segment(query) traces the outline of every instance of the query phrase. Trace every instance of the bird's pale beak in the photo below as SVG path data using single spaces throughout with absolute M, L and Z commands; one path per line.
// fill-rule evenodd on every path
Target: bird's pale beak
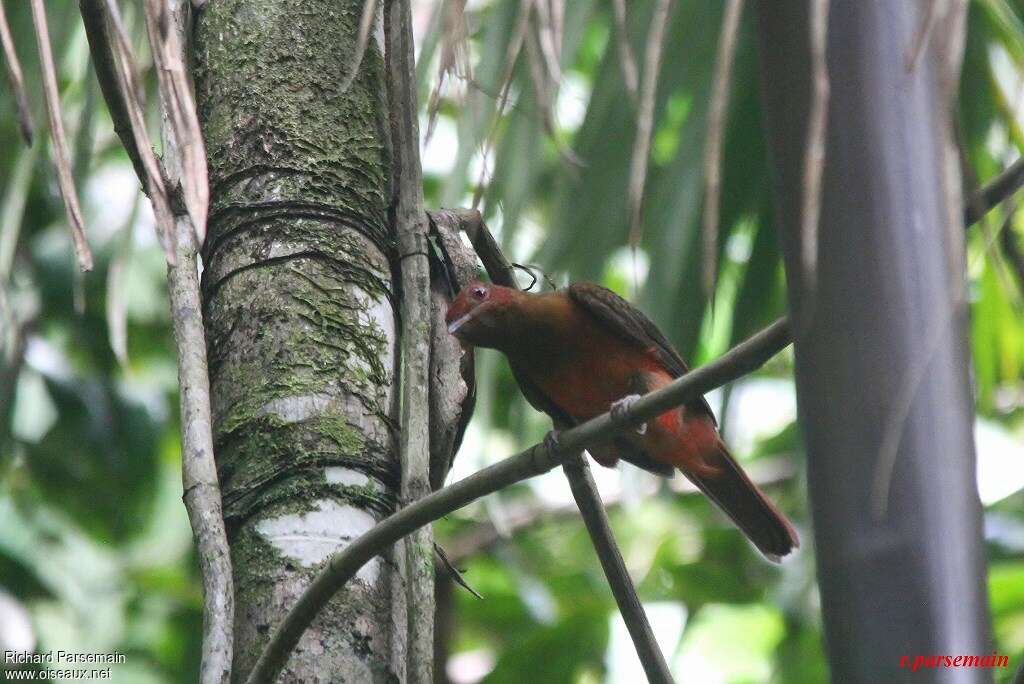
M 473 317 L 474 313 L 472 311 L 451 322 L 448 326 L 448 332 L 453 335 L 469 320 Z

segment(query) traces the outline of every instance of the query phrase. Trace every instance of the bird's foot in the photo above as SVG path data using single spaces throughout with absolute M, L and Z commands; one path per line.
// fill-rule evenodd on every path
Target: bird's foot
M 546 434 L 543 440 L 543 444 L 548 453 L 553 455 L 559 445 L 559 432 L 553 429 Z
M 610 409 L 610 414 L 613 420 L 618 423 L 623 424 L 631 422 L 628 414 L 632 406 L 642 397 L 637 394 L 632 394 L 624 397 L 612 403 Z M 646 422 L 642 422 L 634 428 L 637 434 L 644 435 L 647 430 Z

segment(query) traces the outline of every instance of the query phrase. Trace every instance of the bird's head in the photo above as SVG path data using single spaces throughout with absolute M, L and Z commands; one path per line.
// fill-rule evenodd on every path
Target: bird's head
M 470 284 L 461 290 L 449 306 L 446 317 L 449 332 L 463 342 L 477 346 L 493 347 L 500 343 L 503 333 L 503 320 L 509 305 L 513 300 L 518 291 L 506 287 L 488 284 L 477 281 Z

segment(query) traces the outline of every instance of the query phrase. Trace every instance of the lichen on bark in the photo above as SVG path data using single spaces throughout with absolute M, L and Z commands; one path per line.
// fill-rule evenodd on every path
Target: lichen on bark
M 392 271 L 393 247 L 387 217 L 386 117 L 380 49 L 371 43 L 352 88 L 341 93 L 362 7 L 360 0 L 217 0 L 198 14 L 194 35 L 194 71 L 197 99 L 210 164 L 211 206 L 203 274 L 204 314 L 208 340 L 216 454 L 235 572 L 236 599 L 235 680 L 244 679 L 273 627 L 314 575 L 323 558 L 395 508 L 399 479 L 394 436 L 395 312 Z M 386 559 L 336 598 L 301 641 L 280 681 L 394 681 L 404 677 L 404 631 L 400 565 Z

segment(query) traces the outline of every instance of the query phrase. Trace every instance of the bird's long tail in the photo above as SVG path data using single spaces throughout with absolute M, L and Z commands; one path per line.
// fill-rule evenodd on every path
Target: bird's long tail
M 689 423 L 689 431 L 711 431 L 705 439 L 695 440 L 701 447 L 703 468 L 680 468 L 688 478 L 723 510 L 766 557 L 777 562 L 799 545 L 798 535 L 790 522 L 750 479 L 731 455 L 712 425 Z

